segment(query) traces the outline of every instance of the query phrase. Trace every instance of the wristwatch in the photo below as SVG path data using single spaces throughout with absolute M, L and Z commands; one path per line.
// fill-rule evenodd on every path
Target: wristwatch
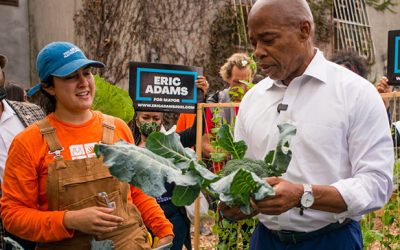
M 314 196 L 312 190 L 312 185 L 310 184 L 303 184 L 304 190 L 304 192 L 300 200 L 300 215 L 303 215 L 304 210 L 311 207 L 313 205 L 314 201 Z

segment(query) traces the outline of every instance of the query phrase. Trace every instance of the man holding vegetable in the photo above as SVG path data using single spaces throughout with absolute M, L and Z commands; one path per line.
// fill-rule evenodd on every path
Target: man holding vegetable
M 382 207 L 388 200 L 392 194 L 393 147 L 385 109 L 380 97 L 371 83 L 350 71 L 325 59 L 323 55 L 313 44 L 314 23 L 310 8 L 305 0 L 258 0 L 250 11 L 248 19 L 249 34 L 259 66 L 268 77 L 259 83 L 246 94 L 241 104 L 235 127 L 235 140 L 244 140 L 248 147 L 246 158 L 261 159 L 276 146 L 279 133 L 276 125 L 287 122 L 293 123 L 297 128 L 297 133 L 290 144 L 293 155 L 286 173 L 281 177 L 270 177 L 265 180 L 274 188 L 275 197 L 253 202 L 254 211 L 253 215 L 258 214 L 260 222 L 252 236 L 250 249 L 362 249 L 362 237 L 359 222 L 362 215 Z M 238 220 L 247 217 L 236 207 L 229 207 L 221 202 L 219 206 L 221 216 L 231 220 Z

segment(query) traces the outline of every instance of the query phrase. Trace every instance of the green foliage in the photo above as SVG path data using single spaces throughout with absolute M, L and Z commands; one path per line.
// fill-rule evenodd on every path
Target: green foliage
M 313 15 L 315 27 L 315 36 L 316 42 L 328 43 L 330 41 L 331 35 L 331 30 L 332 26 L 331 19 L 333 5 L 333 1 L 331 0 L 307 0 Z
M 284 124 L 279 124 L 278 126 L 280 134 L 277 146 L 276 146 L 275 150 L 269 152 L 264 160 L 268 164 L 268 168 L 271 172 L 269 176 L 280 176 L 285 173 L 290 162 L 291 161 L 292 153 L 289 147 L 289 142 L 292 137 L 296 134 L 296 127 L 291 124 L 286 123 Z
M 236 142 L 234 141 L 233 137 L 232 128 L 227 124 L 223 124 L 219 129 L 218 131 L 217 138 L 219 146 L 228 152 L 232 157 L 232 159 L 242 159 L 244 156 L 247 149 L 247 146 L 243 140 Z
M 198 185 L 203 188 L 207 188 L 209 184 L 217 179 L 217 176 L 209 171 L 205 168 L 204 163 L 197 161 L 197 157 L 195 153 L 192 149 L 183 147 L 180 141 L 179 134 L 174 133 L 167 135 L 163 133 L 159 132 L 154 132 L 147 138 L 146 145 L 146 149 L 154 153 L 167 159 L 172 160 L 175 165 L 185 173 L 189 172 L 190 173 L 197 178 Z
M 235 162 L 233 164 L 227 163 L 222 173 L 227 173 L 227 175 L 211 185 L 212 189 L 219 194 L 219 199 L 227 204 L 231 206 L 236 205 L 240 205 L 241 211 L 246 214 L 250 214 L 252 210 L 250 206 L 250 199 L 260 200 L 274 195 L 272 187 L 259 177 L 272 176 L 280 176 L 286 171 L 291 159 L 291 152 L 289 148 L 289 141 L 296 133 L 296 127 L 286 123 L 278 125 L 280 134 L 278 143 L 275 150 L 269 152 L 265 158 L 264 162 L 254 161 L 247 159 L 243 159 L 247 148 L 243 141 L 234 142 L 232 133 L 230 131 L 229 125 L 225 124 L 220 127 L 218 137 L 218 144 L 233 156 Z M 261 173 L 260 175 L 254 174 L 253 169 Z
M 212 228 L 212 232 L 218 235 L 219 242 L 215 248 L 219 250 L 240 249 L 249 249 L 250 238 L 254 231 L 258 223 L 258 218 L 254 217 L 244 220 L 239 221 L 235 223 L 232 223 L 223 218 L 222 221 L 217 212 L 215 215 L 215 221 L 220 221 L 220 223 L 216 223 Z
M 247 170 L 240 169 L 222 178 L 216 182 L 211 184 L 212 190 L 219 194 L 219 199 L 225 203 L 230 206 L 240 205 L 241 211 L 246 214 L 251 214 L 252 210 L 250 203 L 250 199 L 253 198 L 257 200 L 261 200 L 267 197 L 271 197 L 275 194 L 271 186 L 266 182 L 253 173 Z
M 134 110 L 132 101 L 128 93 L 120 88 L 109 83 L 103 78 L 97 75 L 94 76 L 95 81 L 96 89 L 95 95 L 92 106 L 92 110 L 98 110 L 105 114 L 106 114 L 121 118 L 123 120 L 127 123 L 133 119 L 134 114 Z
M 391 198 L 384 208 L 374 212 L 369 213 L 362 219 L 360 223 L 364 242 L 364 249 L 370 249 L 372 245 L 376 245 L 378 242 L 382 249 L 400 249 L 400 234 L 398 233 L 400 229 L 400 197 L 399 180 L 400 161 L 396 159 L 394 166 L 394 172 L 393 176 L 394 182 L 394 192 Z
M 108 166 L 111 174 L 124 182 L 127 182 L 142 189 L 147 194 L 154 197 L 158 197 L 167 191 L 163 185 L 167 182 L 171 183 L 174 182 L 179 186 L 183 186 L 197 190 L 199 185 L 196 176 L 191 173 L 193 172 L 184 173 L 172 163 L 172 161 L 154 153 L 145 148 L 142 148 L 132 144 L 128 144 L 124 142 L 119 142 L 113 145 L 99 144 L 95 144 L 95 152 L 98 157 L 104 156 L 104 164 Z M 184 200 L 179 200 L 184 204 L 176 204 L 179 205 L 188 205 L 192 203 L 197 196 L 189 196 Z M 184 191 L 188 193 L 188 189 Z
M 366 0 L 366 3 L 374 8 L 378 11 L 379 11 L 383 12 L 387 10 L 393 13 L 397 13 L 391 8 L 397 6 L 398 4 L 391 0 Z
M 265 162 L 261 160 L 254 160 L 243 158 L 245 159 L 230 160 L 228 161 L 221 171 L 221 176 L 226 176 L 234 172 L 239 169 L 244 169 L 250 171 L 251 171 L 261 178 L 269 176 L 269 174 L 267 170 L 268 168 Z
M 223 81 L 219 75 L 219 71 L 220 67 L 224 64 L 226 59 L 234 53 L 238 52 L 236 45 L 235 38 L 235 34 L 237 34 L 236 16 L 230 3 L 230 1 L 227 1 L 225 8 L 218 12 L 217 16 L 213 22 L 210 27 L 209 40 L 210 45 L 209 58 L 208 63 L 205 68 L 205 75 L 207 75 L 207 80 L 211 83 L 209 91 L 211 92 L 224 89 L 226 87 L 226 83 Z

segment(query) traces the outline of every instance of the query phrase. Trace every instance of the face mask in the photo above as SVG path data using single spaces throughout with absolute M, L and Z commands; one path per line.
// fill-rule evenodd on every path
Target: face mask
M 140 124 L 139 130 L 142 135 L 146 137 L 147 137 L 153 132 L 160 131 L 162 125 L 156 122 L 144 122 Z

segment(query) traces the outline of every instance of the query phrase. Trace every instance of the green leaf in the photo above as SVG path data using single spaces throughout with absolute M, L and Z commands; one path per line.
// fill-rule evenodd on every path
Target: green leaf
M 254 173 L 261 178 L 271 176 L 271 174 L 266 163 L 260 160 L 253 160 L 245 158 L 244 159 L 234 160 L 229 160 L 223 168 L 221 172 L 222 176 L 226 176 L 234 172 L 239 169 L 244 169 L 250 171 Z
M 272 175 L 275 176 L 280 176 L 285 173 L 290 162 L 292 157 L 292 153 L 289 147 L 289 142 L 292 137 L 296 134 L 296 128 L 293 124 L 285 123 L 283 124 L 279 124 L 278 126 L 280 134 L 278 142 L 275 151 L 270 151 L 266 156 L 264 160 L 268 165 Z
M 218 132 L 217 138 L 219 146 L 224 149 L 231 154 L 233 160 L 234 159 L 242 159 L 244 156 L 246 152 L 247 148 L 247 146 L 243 140 L 236 142 L 234 142 L 233 136 L 229 127 L 229 125 L 225 124 L 220 127 L 220 128 Z
M 153 153 L 145 148 L 143 148 L 124 142 L 117 142 L 115 145 L 95 144 L 95 152 L 98 157 L 103 156 L 104 165 L 109 166 L 109 172 L 123 182 L 127 182 L 139 188 L 148 195 L 155 197 L 158 197 L 167 191 L 164 186 L 165 182 L 174 183 L 179 186 L 192 186 L 199 185 L 195 175 L 190 173 L 184 174 L 171 161 Z
M 200 187 L 197 185 L 193 186 L 176 186 L 173 191 L 172 200 L 173 204 L 177 206 L 184 206 L 192 204 L 196 199 L 198 196 L 200 191 Z
M 180 136 L 176 133 L 174 133 L 167 135 L 160 132 L 153 132 L 147 139 L 146 144 L 146 148 L 152 152 L 156 154 L 165 158 L 170 159 L 176 164 L 176 166 L 182 170 L 190 171 L 194 171 L 196 175 L 200 175 L 202 179 L 205 179 L 206 183 L 213 182 L 211 181 L 217 180 L 218 176 L 214 174 L 209 171 L 202 165 L 197 161 L 197 157 L 195 153 L 192 149 L 183 147 L 180 141 Z
M 187 150 L 182 146 L 179 135 L 177 133 L 173 133 L 168 135 L 160 132 L 152 132 L 148 137 L 146 143 L 146 148 L 156 154 L 165 158 L 172 159 L 174 163 L 187 162 L 191 160 L 196 158 L 194 151 Z
M 103 78 L 95 74 L 94 78 L 96 87 L 95 95 L 92 106 L 92 110 L 98 110 L 105 114 L 121 118 L 123 120 L 127 123 L 132 120 L 134 115 L 134 111 L 133 104 L 128 92 L 116 86 L 109 83 Z
M 225 161 L 226 153 L 222 152 L 212 152 L 211 154 L 210 152 L 210 157 L 213 162 L 221 162 Z
M 250 214 L 252 210 L 250 206 L 250 197 L 254 196 L 255 200 L 261 200 L 267 197 L 271 197 L 275 195 L 275 194 L 272 188 L 269 184 L 258 177 L 258 176 L 251 172 L 243 169 L 240 169 L 222 178 L 218 181 L 210 185 L 212 190 L 217 193 L 219 193 L 219 199 L 227 204 L 231 206 L 239 205 L 242 212 L 246 214 Z

